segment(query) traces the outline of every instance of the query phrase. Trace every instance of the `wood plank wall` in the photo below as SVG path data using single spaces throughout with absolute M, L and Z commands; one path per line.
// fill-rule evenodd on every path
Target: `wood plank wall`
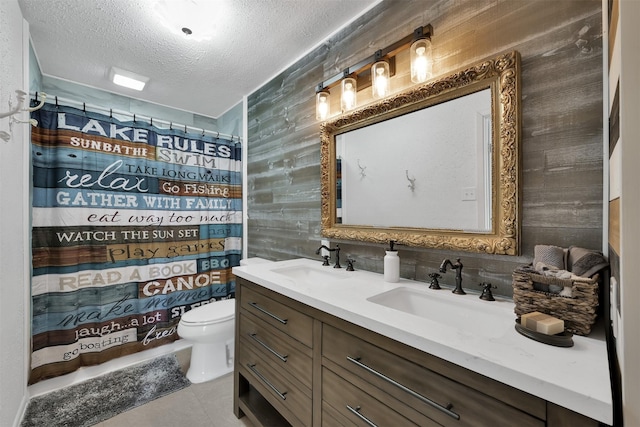
M 315 119 L 314 87 L 320 82 L 412 32 L 414 28 L 429 23 L 433 24 L 434 75 L 440 75 L 488 57 L 512 50 L 520 51 L 522 61 L 522 256 L 513 257 L 400 247 L 401 277 L 425 281 L 444 258 L 460 257 L 464 265 L 464 287 L 479 290 L 478 282 L 490 282 L 497 286 L 496 294 L 511 296 L 511 272 L 517 266 L 531 261 L 535 244 L 550 244 L 566 247 L 573 245 L 600 250 L 602 246 L 602 45 L 601 0 L 556 1 L 526 0 L 423 0 L 419 1 L 383 1 L 248 97 L 248 255 L 277 260 L 304 257 L 313 258 L 320 243 L 320 161 L 319 124 Z M 378 245 L 339 241 L 343 253 L 356 259 L 355 268 L 382 272 L 384 248 Z M 390 200 L 379 209 L 403 210 Z M 453 276 L 448 274 L 442 282 L 453 285 Z

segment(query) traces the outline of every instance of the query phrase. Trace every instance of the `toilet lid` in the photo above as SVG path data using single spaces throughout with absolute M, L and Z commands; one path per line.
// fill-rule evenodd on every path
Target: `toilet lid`
M 181 322 L 191 324 L 209 324 L 221 322 L 229 320 L 233 318 L 235 314 L 235 299 L 227 299 L 218 301 L 194 308 L 186 313 L 181 318 Z

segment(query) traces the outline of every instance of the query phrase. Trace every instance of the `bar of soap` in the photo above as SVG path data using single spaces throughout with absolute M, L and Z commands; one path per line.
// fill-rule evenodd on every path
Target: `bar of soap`
M 528 313 L 521 316 L 521 325 L 531 330 L 548 335 L 553 335 L 564 332 L 564 321 L 549 315 L 535 311 L 535 312 Z

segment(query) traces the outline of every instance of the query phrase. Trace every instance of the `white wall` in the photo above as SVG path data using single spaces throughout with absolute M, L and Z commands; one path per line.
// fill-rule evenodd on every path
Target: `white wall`
M 0 426 L 18 425 L 27 402 L 27 379 L 30 329 L 28 300 L 30 282 L 29 245 L 29 160 L 28 125 L 15 123 L 12 127 L 12 138 L 7 142 L 0 140 L 0 367 Z M 0 108 L 0 112 L 7 112 L 9 99 L 15 104 L 15 90 L 19 89 L 28 92 L 28 24 L 23 19 L 17 0 L 0 0 Z M 10 133 L 9 118 L 2 118 L 0 122 L 0 131 Z M 24 112 L 18 117 L 24 121 L 29 116 Z

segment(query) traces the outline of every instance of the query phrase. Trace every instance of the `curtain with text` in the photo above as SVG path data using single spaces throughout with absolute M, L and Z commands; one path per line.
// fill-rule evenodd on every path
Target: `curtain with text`
M 236 283 L 230 269 L 240 263 L 242 238 L 241 147 L 239 142 L 172 129 L 162 129 L 141 121 L 120 121 L 108 116 L 69 107 L 48 104 L 31 115 L 39 122 L 32 132 L 33 193 L 32 226 L 32 346 L 30 383 L 70 372 L 84 365 L 91 365 L 174 341 L 180 316 L 195 307 L 217 300 L 234 297 Z

